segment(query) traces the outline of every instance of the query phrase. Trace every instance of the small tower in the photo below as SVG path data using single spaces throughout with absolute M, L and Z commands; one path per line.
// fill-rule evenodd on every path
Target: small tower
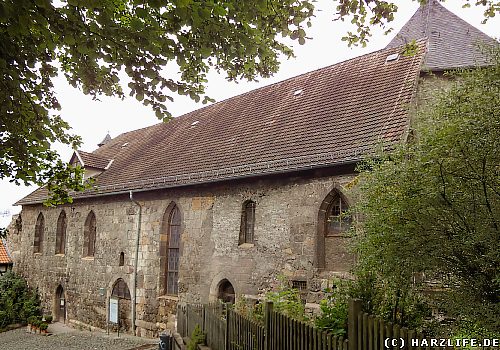
M 104 138 L 99 144 L 98 142 L 98 147 L 100 147 L 106 144 L 112 140 L 111 135 L 110 137 L 109 131 Z
M 424 60 L 423 69 L 436 72 L 458 68 L 469 68 L 487 65 L 489 61 L 487 55 L 481 52 L 480 45 L 498 45 L 498 42 L 445 8 L 436 0 L 427 0 L 415 13 L 385 48 L 397 47 L 409 43 L 413 40 L 427 39 L 427 53 Z

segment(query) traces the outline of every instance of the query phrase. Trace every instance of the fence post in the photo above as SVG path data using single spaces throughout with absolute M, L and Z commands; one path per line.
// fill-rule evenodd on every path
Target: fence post
M 359 332 L 358 325 L 358 315 L 362 310 L 362 303 L 360 299 L 349 299 L 348 318 L 348 350 L 358 350 L 358 338 L 357 333 Z
M 226 304 L 225 315 L 226 313 L 226 323 L 225 342 L 225 350 L 229 350 L 230 348 L 230 337 L 229 339 L 230 331 L 230 309 L 228 304 Z
M 267 301 L 265 305 L 265 314 L 264 318 L 265 326 L 265 331 L 264 336 L 265 344 L 264 349 L 267 350 L 271 350 L 271 320 L 273 309 L 273 303 L 269 301 Z

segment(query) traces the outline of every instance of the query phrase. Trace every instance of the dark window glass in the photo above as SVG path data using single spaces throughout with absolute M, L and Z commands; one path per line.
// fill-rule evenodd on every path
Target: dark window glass
M 34 244 L 34 253 L 41 253 L 42 249 L 44 234 L 45 227 L 44 222 L 44 217 L 42 213 L 40 213 L 37 219 L 35 227 Z
M 348 207 L 344 200 L 340 196 L 336 196 L 331 203 L 328 210 L 326 228 L 326 235 L 331 235 L 340 234 L 346 232 L 350 227 L 352 223 L 352 219 L 348 212 Z
M 178 295 L 178 281 L 179 259 L 180 232 L 181 228 L 181 221 L 179 209 L 175 205 L 171 211 L 168 224 L 168 248 L 166 276 L 167 278 L 166 289 L 166 293 L 172 295 Z
M 95 252 L 96 232 L 96 219 L 95 215 L 93 211 L 91 211 L 88 216 L 85 223 L 84 234 L 84 257 L 90 257 L 94 256 Z
M 254 243 L 254 237 L 255 215 L 255 206 L 256 208 L 255 202 L 251 201 L 246 201 L 243 207 L 242 218 L 240 232 L 240 240 L 239 244 L 248 243 Z
M 64 254 L 65 252 L 66 235 L 67 225 L 67 220 L 66 216 L 65 211 L 62 211 L 59 216 L 57 223 L 56 236 L 56 245 L 55 254 Z

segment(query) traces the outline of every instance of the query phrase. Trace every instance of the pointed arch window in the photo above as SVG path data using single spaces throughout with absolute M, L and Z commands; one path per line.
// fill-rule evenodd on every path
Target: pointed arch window
M 239 244 L 250 243 L 254 243 L 254 237 L 255 215 L 255 210 L 256 206 L 255 202 L 250 200 L 245 202 L 244 202 L 242 210 L 242 216 L 240 230 Z
M 161 285 L 163 289 L 163 293 L 169 295 L 178 295 L 178 275 L 179 267 L 180 247 L 181 225 L 181 216 L 179 208 L 175 203 L 171 203 L 165 212 L 163 217 L 162 232 L 160 238 L 160 262 L 162 269 Z
M 347 231 L 348 231 L 352 224 L 352 218 L 348 211 L 348 206 L 345 200 L 341 196 L 337 194 L 333 199 L 328 208 L 326 224 L 325 231 L 325 236 L 332 236 L 345 233 Z
M 57 222 L 56 235 L 56 243 L 55 254 L 64 254 L 65 252 L 66 237 L 67 223 L 67 219 L 65 211 L 63 210 L 60 214 Z
M 93 257 L 95 253 L 96 231 L 96 216 L 92 210 L 88 215 L 84 227 L 84 254 L 83 252 L 84 257 Z
M 335 262 L 338 266 L 333 266 L 332 254 L 337 254 L 336 259 L 338 259 L 340 255 L 347 259 L 348 257 L 342 242 L 346 237 L 345 233 L 350 229 L 353 220 L 349 210 L 349 206 L 346 199 L 339 189 L 335 188 L 328 194 L 321 204 L 318 216 L 318 220 L 316 244 L 316 254 L 315 265 L 321 269 L 329 268 L 327 269 L 337 268 L 342 264 Z M 327 255 L 327 244 L 329 252 Z
M 34 246 L 34 253 L 42 253 L 44 234 L 45 228 L 44 217 L 42 213 L 40 213 L 37 218 L 36 225 L 35 225 Z

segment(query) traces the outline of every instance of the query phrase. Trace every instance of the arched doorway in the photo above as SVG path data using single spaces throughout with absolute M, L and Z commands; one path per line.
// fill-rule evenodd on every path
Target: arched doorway
M 65 323 L 66 317 L 66 303 L 64 290 L 62 286 L 58 285 L 55 295 L 54 316 L 54 318 L 56 321 Z
M 113 286 L 111 297 L 119 300 L 119 308 L 118 315 L 119 319 L 120 329 L 127 331 L 131 329 L 132 323 L 130 318 L 131 312 L 131 297 L 129 289 L 126 283 L 123 279 L 119 278 L 115 282 Z
M 229 303 L 233 304 L 235 301 L 235 293 L 233 285 L 226 279 L 223 279 L 219 284 L 217 298 L 225 303 Z

